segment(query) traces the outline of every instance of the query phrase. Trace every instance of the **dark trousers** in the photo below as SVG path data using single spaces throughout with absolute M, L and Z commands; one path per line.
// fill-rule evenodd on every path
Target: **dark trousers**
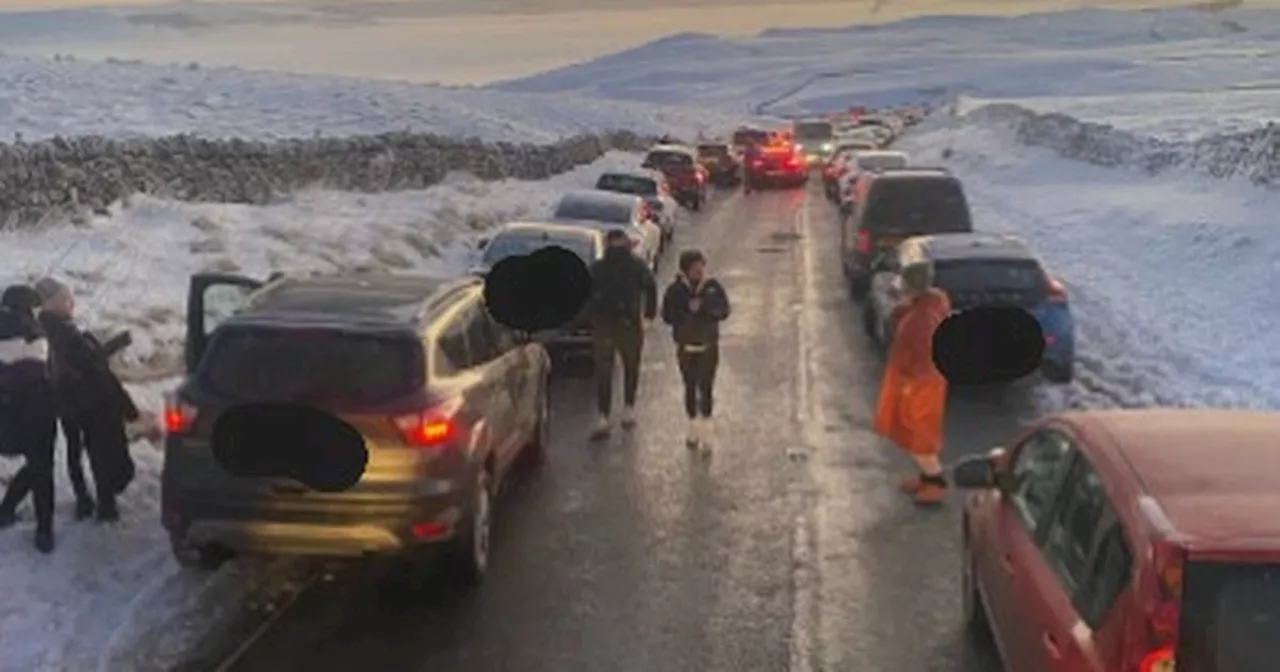
M 85 434 L 85 429 L 76 417 L 64 414 L 60 419 L 61 428 L 66 442 L 67 462 L 68 475 L 78 502 L 90 499 L 90 494 L 86 483 L 83 463 L 86 443 Z
M 688 351 L 682 346 L 678 346 L 677 359 L 685 390 L 685 407 L 687 415 L 691 419 L 700 416 L 704 418 L 712 417 L 714 405 L 714 385 L 718 362 L 718 347 L 713 345 L 702 351 Z
M 57 432 L 56 417 L 51 414 L 46 417 L 36 417 L 29 413 L 22 417 L 23 428 L 18 439 L 23 442 L 22 451 L 25 463 L 13 477 L 0 503 L 0 513 L 12 514 L 28 495 L 32 495 L 38 531 L 53 531 L 54 491 L 54 456 Z
M 639 379 L 639 368 L 644 336 L 638 320 L 593 320 L 593 347 L 594 373 L 597 386 L 597 403 L 599 414 L 606 416 L 610 414 L 612 407 L 613 377 L 615 357 L 621 358 L 623 369 L 623 388 L 624 404 L 632 407 L 636 401 Z
M 133 476 L 127 436 L 122 418 L 118 414 L 96 411 L 74 416 L 73 421 L 83 431 L 84 445 L 93 472 L 97 507 L 100 515 L 110 515 L 116 512 L 116 496 L 123 491 Z

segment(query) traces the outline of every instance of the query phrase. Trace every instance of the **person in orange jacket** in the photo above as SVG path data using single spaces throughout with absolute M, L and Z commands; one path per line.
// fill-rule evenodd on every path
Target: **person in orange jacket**
M 934 269 L 931 263 L 918 263 L 905 266 L 901 271 L 903 298 L 893 312 L 894 335 L 883 376 L 873 428 L 911 456 L 920 473 L 903 481 L 899 489 L 914 498 L 918 504 L 939 504 L 946 498 L 948 485 L 939 457 L 942 446 L 943 422 L 948 382 L 933 364 L 933 334 L 951 312 L 950 302 L 945 292 L 933 287 Z

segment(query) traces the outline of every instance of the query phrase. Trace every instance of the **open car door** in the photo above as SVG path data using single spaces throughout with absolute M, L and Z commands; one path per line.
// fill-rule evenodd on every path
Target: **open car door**
M 190 280 L 187 302 L 187 332 L 185 346 L 186 373 L 190 374 L 194 371 L 204 353 L 210 334 L 217 325 L 242 309 L 247 303 L 252 293 L 264 286 L 265 282 L 242 276 L 227 274 L 208 273 L 193 275 Z

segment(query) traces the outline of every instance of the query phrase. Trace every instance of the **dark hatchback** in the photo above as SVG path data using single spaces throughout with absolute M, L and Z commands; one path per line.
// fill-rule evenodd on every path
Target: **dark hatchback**
M 842 222 L 841 243 L 842 267 L 855 300 L 862 300 L 869 291 L 874 262 L 884 251 L 892 249 L 906 239 L 915 236 L 949 233 L 967 233 L 973 230 L 971 215 L 962 184 L 959 179 L 944 169 L 922 168 L 908 168 L 883 171 L 867 177 L 866 194 L 853 203 L 854 211 Z
M 335 277 L 282 278 L 266 283 L 239 276 L 199 275 L 192 278 L 188 303 L 187 378 L 165 403 L 165 460 L 162 476 L 162 519 L 180 565 L 214 569 L 236 554 L 341 556 L 391 555 L 409 561 L 425 557 L 428 549 L 442 550 L 464 583 L 479 583 L 488 567 L 491 514 L 495 494 L 522 455 L 539 462 L 549 437 L 548 358 L 543 346 L 523 341 L 492 319 L 484 308 L 480 279 L 449 280 L 380 274 L 357 274 Z M 330 475 L 361 464 L 346 483 L 335 484 Z

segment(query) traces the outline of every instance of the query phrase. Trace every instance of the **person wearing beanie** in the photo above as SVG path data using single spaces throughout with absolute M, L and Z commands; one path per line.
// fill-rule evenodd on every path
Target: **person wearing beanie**
M 665 291 L 662 306 L 663 321 L 672 326 L 672 335 L 677 348 L 677 360 L 684 386 L 685 408 L 689 423 L 686 444 L 690 449 L 700 449 L 707 456 L 710 452 L 709 427 L 714 408 L 714 384 L 719 358 L 719 323 L 728 318 L 731 310 L 727 294 L 719 281 L 707 275 L 705 256 L 698 250 L 686 250 L 679 257 L 679 273 Z
M 922 505 L 939 504 L 945 501 L 948 485 L 940 460 L 947 382 L 933 363 L 933 334 L 952 311 L 947 294 L 933 286 L 934 266 L 928 262 L 909 264 L 901 269 L 902 299 L 890 318 L 895 326 L 882 381 L 874 422 L 875 431 L 895 444 L 912 458 L 919 473 L 906 479 L 900 484 L 900 490 Z
M 69 288 L 52 278 L 45 278 L 34 285 L 41 298 L 40 322 L 51 344 L 50 372 L 68 447 L 68 466 L 77 497 L 76 516 L 82 519 L 96 513 L 98 522 L 111 522 L 120 519 L 115 497 L 121 494 L 133 478 L 135 469 L 129 449 L 125 423 L 137 419 L 139 413 L 132 399 L 110 367 L 109 358 L 113 353 L 73 322 L 75 300 Z M 89 495 L 80 463 L 79 447 L 89 454 L 97 502 Z
M 24 285 L 15 285 L 7 288 L 0 297 L 0 454 L 23 456 L 25 463 L 12 479 L 0 503 L 0 528 L 12 527 L 17 521 L 16 508 L 28 495 L 32 495 L 36 520 L 35 545 L 41 553 L 50 553 L 54 547 L 53 513 L 54 505 L 54 455 L 57 433 L 55 400 L 47 373 L 49 347 L 36 316 L 41 299 L 32 288 Z

